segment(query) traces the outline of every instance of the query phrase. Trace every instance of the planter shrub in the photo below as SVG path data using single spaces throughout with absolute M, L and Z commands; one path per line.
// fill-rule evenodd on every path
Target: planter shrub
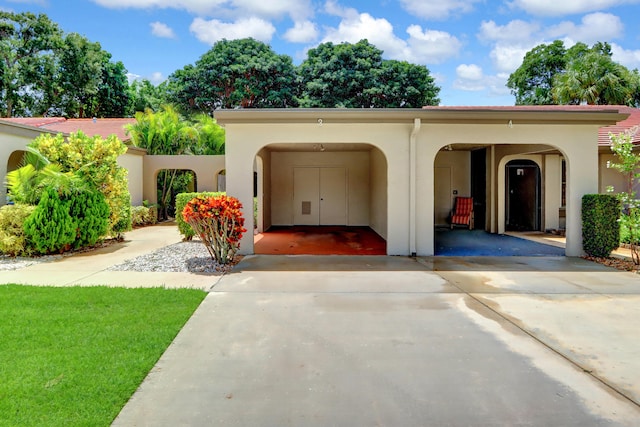
M 75 249 L 96 244 L 102 238 L 107 234 L 109 227 L 109 218 L 110 210 L 104 196 L 99 192 L 95 190 L 85 190 L 72 195 L 69 200 L 69 213 L 76 224 L 76 236 L 73 246 Z
M 612 251 L 619 246 L 620 238 L 620 229 L 619 220 L 621 209 L 620 201 L 615 196 L 608 194 L 589 194 L 582 197 L 582 226 L 583 248 L 588 255 L 599 257 L 608 257 Z
M 33 213 L 25 220 L 24 227 L 25 236 L 28 243 L 37 253 L 42 254 L 61 252 L 69 249 L 76 238 L 77 230 L 77 225 L 70 213 L 70 203 L 65 200 L 61 200 L 56 189 L 50 187 L 45 189 L 39 202 Z
M 0 207 L 0 252 L 12 256 L 30 255 L 30 252 L 25 239 L 24 226 L 25 221 L 33 212 L 36 208 L 35 206 L 23 204 L 17 204 L 13 205 L 8 205 Z
M 192 227 L 194 232 L 200 237 L 213 259 L 220 264 L 225 264 L 232 261 L 239 247 L 242 236 L 245 231 L 244 224 L 244 219 L 241 212 L 242 204 L 235 198 L 224 195 L 213 197 L 195 197 L 187 203 L 182 212 L 183 219 Z
M 226 194 L 222 192 L 193 192 L 189 193 L 180 193 L 176 195 L 175 203 L 176 207 L 176 214 L 175 216 L 179 231 L 182 235 L 184 240 L 191 240 L 196 234 L 192 228 L 184 219 L 182 213 L 185 207 L 189 201 L 197 197 L 204 198 L 220 196 Z

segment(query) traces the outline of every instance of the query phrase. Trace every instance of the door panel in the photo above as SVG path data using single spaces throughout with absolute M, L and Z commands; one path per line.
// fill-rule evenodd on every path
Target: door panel
M 512 231 L 536 231 L 540 230 L 540 171 L 537 165 L 521 162 L 520 164 L 511 162 L 507 166 L 507 174 L 506 172 L 507 183 L 506 229 Z
M 346 169 L 341 167 L 299 167 L 294 169 L 293 197 L 294 209 L 294 225 L 347 225 L 347 202 Z
M 294 168 L 294 173 L 293 190 L 294 194 L 293 198 L 294 216 L 293 221 L 295 225 L 319 225 L 319 201 L 320 197 L 319 192 L 319 168 Z
M 347 225 L 346 180 L 346 173 L 345 168 L 337 167 L 320 168 L 320 225 Z

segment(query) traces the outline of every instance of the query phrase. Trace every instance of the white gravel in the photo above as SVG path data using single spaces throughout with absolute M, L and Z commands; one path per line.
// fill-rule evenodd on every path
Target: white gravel
M 174 244 L 140 256 L 127 260 L 123 263 L 112 266 L 107 270 L 116 271 L 159 272 L 186 272 L 209 273 L 219 273 L 230 270 L 232 264 L 223 266 L 216 263 L 211 257 L 202 242 L 198 240 L 193 240 Z M 54 255 L 38 257 L 14 257 L 0 256 L 0 270 L 15 270 L 39 263 L 55 260 L 67 255 Z
M 203 243 L 197 240 L 178 243 L 164 247 L 153 252 L 130 259 L 121 264 L 112 266 L 107 270 L 117 271 L 158 272 L 186 272 L 209 273 L 221 272 L 228 270 L 229 266 L 222 266 L 216 263 L 211 257 Z

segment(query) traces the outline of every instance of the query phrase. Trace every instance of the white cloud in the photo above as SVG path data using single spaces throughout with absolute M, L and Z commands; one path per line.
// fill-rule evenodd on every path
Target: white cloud
M 536 23 L 519 20 L 514 20 L 503 26 L 497 24 L 493 20 L 489 21 L 483 21 L 480 26 L 480 32 L 477 34 L 479 39 L 487 41 L 501 41 L 513 43 L 518 42 L 527 42 L 531 40 L 536 32 L 540 31 L 540 25 Z
M 424 29 L 417 25 L 412 25 L 406 30 L 409 35 L 407 54 L 405 59 L 414 62 L 430 64 L 440 63 L 450 58 L 457 56 L 463 44 L 454 36 L 446 32 Z
M 529 45 L 511 45 L 503 43 L 497 43 L 490 53 L 490 57 L 492 58 L 494 65 L 499 72 L 510 73 L 516 70 L 521 65 L 525 55 L 527 52 L 537 45 L 537 43 Z
M 640 49 L 636 50 L 627 50 L 620 46 L 614 43 L 611 44 L 612 52 L 612 59 L 630 69 L 640 68 Z
M 598 41 L 604 40 L 608 41 L 622 37 L 624 29 L 624 25 L 619 17 L 611 14 L 598 12 L 584 16 L 579 25 L 569 21 L 565 21 L 550 27 L 545 31 L 545 35 L 549 38 L 554 39 L 566 38 L 570 40 L 569 44 L 574 44 L 579 41 L 588 44 L 592 44 Z
M 157 37 L 164 38 L 175 38 L 176 36 L 172 28 L 165 24 L 157 21 L 150 23 L 151 30 L 153 35 Z
M 217 41 L 224 39 L 232 40 L 250 37 L 268 43 L 277 29 L 269 22 L 256 17 L 242 18 L 234 22 L 223 22 L 215 19 L 211 20 L 207 20 L 200 18 L 195 18 L 190 27 L 190 31 L 202 42 L 213 45 Z
M 460 64 L 456 69 L 456 79 L 453 83 L 453 88 L 466 91 L 478 91 L 486 89 L 482 68 L 474 64 Z
M 296 22 L 294 26 L 288 30 L 286 32 L 283 36 L 284 39 L 290 42 L 295 43 L 307 43 L 312 42 L 318 38 L 319 34 L 316 24 L 310 21 L 303 21 L 301 22 Z
M 452 15 L 471 12 L 474 4 L 481 0 L 439 0 L 435 1 L 415 0 L 400 0 L 401 6 L 409 13 L 421 18 L 428 19 L 445 19 Z
M 149 79 L 149 81 L 155 85 L 157 85 L 161 83 L 166 80 L 166 77 L 160 72 L 156 72 L 152 73 Z
M 510 3 L 511 7 L 523 10 L 530 14 L 541 16 L 561 16 L 573 14 L 579 14 L 603 10 L 616 6 L 628 4 L 639 4 L 640 0 L 544 0 L 515 0 Z
M 449 58 L 457 55 L 462 45 L 458 39 L 450 34 L 445 32 L 423 29 L 417 25 L 413 25 L 407 28 L 409 38 L 405 40 L 395 35 L 393 27 L 390 22 L 383 18 L 375 18 L 367 13 L 358 13 L 355 9 L 341 7 L 334 1 L 330 0 L 325 5 L 325 12 L 342 18 L 337 28 L 329 27 L 325 29 L 326 35 L 322 41 L 339 43 L 344 42 L 356 43 L 360 40 L 365 39 L 383 51 L 386 58 L 402 60 L 424 64 L 440 63 Z

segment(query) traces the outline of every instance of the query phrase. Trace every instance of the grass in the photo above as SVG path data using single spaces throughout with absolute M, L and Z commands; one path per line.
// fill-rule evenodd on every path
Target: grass
M 85 287 L 61 288 L 2 285 L 0 291 L 0 426 L 109 426 L 113 420 L 205 296 L 205 292 L 197 290 L 133 289 L 98 287 Z

